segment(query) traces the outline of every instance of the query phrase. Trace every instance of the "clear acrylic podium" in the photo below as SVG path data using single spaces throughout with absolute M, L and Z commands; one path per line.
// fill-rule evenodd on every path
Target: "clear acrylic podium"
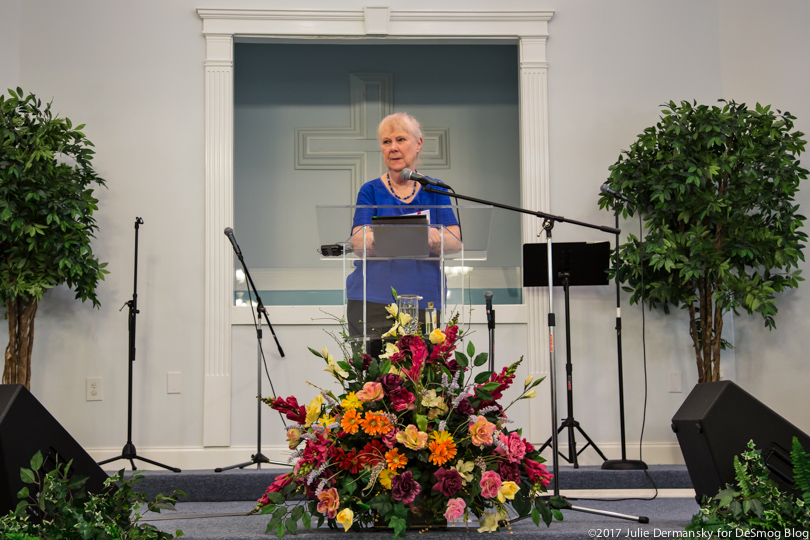
M 349 300 L 348 281 L 350 274 L 357 272 L 352 281 L 361 283 L 359 297 L 355 287 L 355 300 L 362 301 L 362 316 L 359 322 L 359 330 L 350 340 L 359 343 L 364 351 L 372 335 L 379 335 L 378 328 L 371 329 L 366 323 L 369 282 L 376 279 L 378 289 L 382 281 L 388 281 L 388 290 L 394 288 L 398 295 L 418 294 L 420 292 L 396 288 L 406 278 L 399 272 L 413 272 L 415 268 L 420 275 L 437 276 L 439 286 L 438 305 L 433 306 L 440 312 L 441 324 L 446 324 L 454 314 L 458 312 L 460 325 L 469 322 L 469 262 L 486 260 L 489 239 L 492 207 L 483 205 L 411 206 L 405 207 L 406 213 L 423 212 L 448 209 L 458 216 L 461 228 L 460 238 L 440 224 L 375 224 L 363 226 L 351 235 L 353 215 L 357 209 L 376 209 L 387 215 L 386 209 L 403 210 L 403 206 L 371 206 L 347 205 L 343 206 L 316 206 L 318 225 L 320 259 L 327 265 L 341 265 L 343 272 L 343 293 L 344 319 L 348 320 L 347 304 Z M 414 253 L 412 241 L 424 235 L 426 246 L 432 228 L 441 240 L 431 249 Z M 391 247 L 391 237 L 403 239 L 403 253 Z M 374 238 L 388 241 L 386 246 L 378 245 Z M 420 310 L 428 307 L 425 299 L 419 306 Z M 396 303 L 392 293 L 386 303 Z

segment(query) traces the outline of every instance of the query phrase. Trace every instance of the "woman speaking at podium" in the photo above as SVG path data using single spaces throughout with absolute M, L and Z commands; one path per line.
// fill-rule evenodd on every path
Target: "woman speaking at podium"
M 387 206 L 391 208 L 356 208 L 352 228 L 352 247 L 356 254 L 362 253 L 364 236 L 367 258 L 376 255 L 373 229 L 369 228 L 363 233 L 363 226 L 371 225 L 373 216 L 379 217 L 412 214 L 427 206 L 446 206 L 451 204 L 449 195 L 425 192 L 417 181 L 405 179 L 402 172 L 406 169 L 415 170 L 423 142 L 419 121 L 410 115 L 400 112 L 388 116 L 381 121 L 377 133 L 387 171 L 381 177 L 365 183 L 359 191 L 356 204 L 360 206 Z M 420 321 L 424 320 L 424 309 L 431 301 L 437 308 L 443 305 L 440 296 L 442 278 L 440 264 L 438 260 L 368 260 L 367 265 L 366 294 L 366 335 L 373 341 L 389 330 L 393 323 L 384 307 L 393 302 L 391 287 L 399 294 L 420 295 Z M 444 233 L 444 252 L 460 249 L 460 226 L 452 210 L 448 208 L 430 208 L 430 225 L 444 225 L 443 229 L 431 227 L 429 233 L 430 255 L 438 255 L 442 247 L 442 229 Z M 350 336 L 363 336 L 363 287 L 362 262 L 357 260 L 355 269 L 347 278 L 347 317 Z M 372 342 L 369 353 L 376 347 Z

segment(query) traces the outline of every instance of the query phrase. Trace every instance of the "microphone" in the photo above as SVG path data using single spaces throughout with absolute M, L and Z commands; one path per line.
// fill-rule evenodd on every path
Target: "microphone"
M 615 198 L 631 204 L 636 204 L 632 200 L 615 190 L 609 188 L 607 182 L 600 187 L 600 192 L 611 195 Z
M 224 229 L 224 233 L 230 241 L 237 256 L 241 258 L 242 254 L 234 235 L 234 231 L 231 227 L 227 227 Z
M 411 180 L 416 181 L 423 185 L 423 186 L 427 185 L 446 188 L 451 189 L 450 186 L 442 182 L 420 174 L 416 173 L 409 168 L 405 168 L 402 172 L 402 177 L 407 180 Z

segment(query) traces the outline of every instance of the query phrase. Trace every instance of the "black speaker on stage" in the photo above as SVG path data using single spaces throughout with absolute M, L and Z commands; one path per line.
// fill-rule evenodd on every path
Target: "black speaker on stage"
M 713 497 L 728 484 L 735 485 L 734 457 L 745 451 L 748 442 L 752 440 L 760 451 L 774 479 L 783 491 L 795 492 L 790 453 L 793 437 L 797 437 L 805 450 L 810 451 L 810 437 L 731 381 L 720 381 L 697 384 L 672 419 L 672 428 L 676 435 L 699 503 L 704 496 Z
M 29 468 L 31 459 L 37 451 L 41 452 L 46 463 L 52 468 L 58 456 L 59 463 L 66 464 L 69 460 L 73 460 L 71 471 L 75 474 L 89 477 L 85 487 L 89 492 L 102 493 L 107 475 L 87 453 L 67 432 L 45 408 L 23 385 L 0 385 L 0 513 L 5 514 L 17 507 L 18 501 L 17 494 L 24 485 L 20 476 L 20 469 L 24 467 Z

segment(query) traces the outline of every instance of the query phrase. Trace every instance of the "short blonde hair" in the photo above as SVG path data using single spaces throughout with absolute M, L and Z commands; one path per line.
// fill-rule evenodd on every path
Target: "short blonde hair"
M 413 136 L 417 140 L 422 138 L 422 134 L 419 122 L 414 117 L 407 113 L 403 112 L 398 112 L 387 116 L 379 124 L 377 132 L 378 141 L 382 142 L 383 134 L 395 130 L 405 131 Z

